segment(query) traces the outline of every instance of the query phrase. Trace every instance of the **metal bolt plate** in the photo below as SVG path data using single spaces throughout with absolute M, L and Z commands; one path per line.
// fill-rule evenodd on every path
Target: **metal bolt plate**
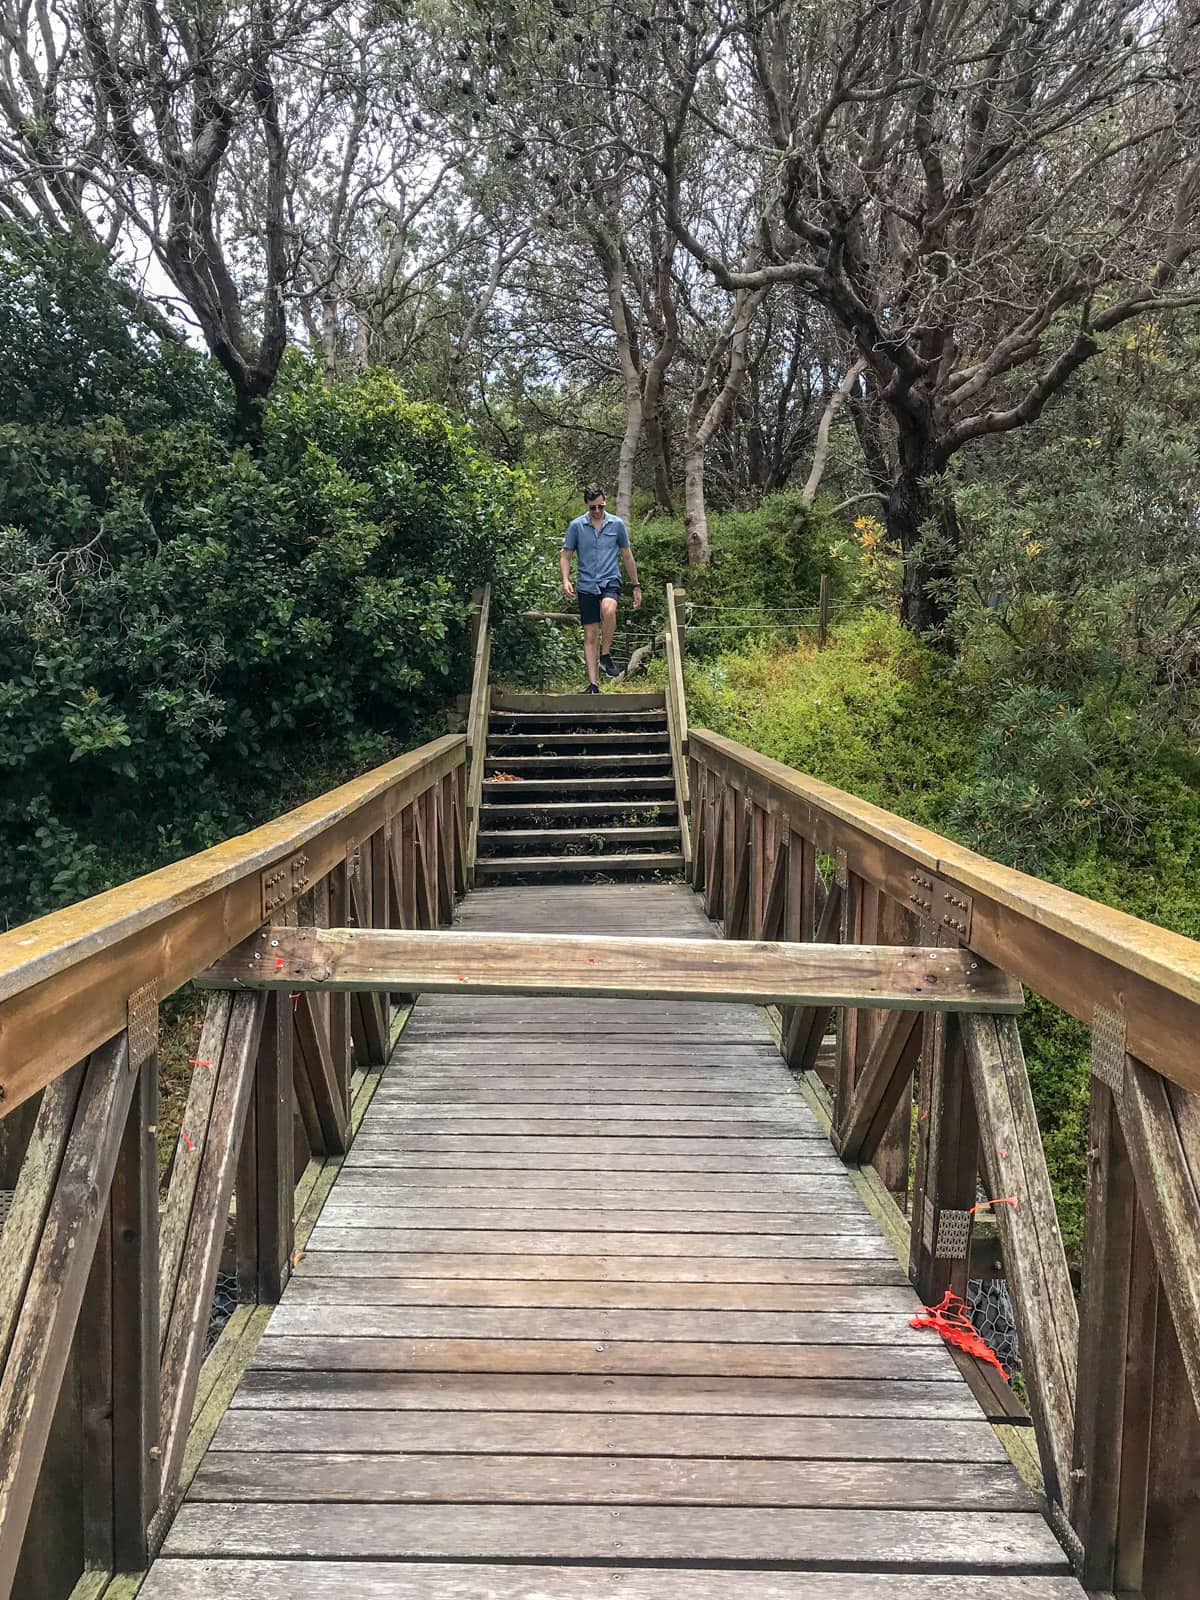
M 146 1062 L 154 1058 L 158 1047 L 158 1007 L 156 983 L 150 982 L 139 987 L 130 994 L 127 1001 L 128 1058 L 130 1071 L 137 1071 Z
M 1116 1093 L 1120 1093 L 1124 1087 L 1126 1055 L 1126 1023 L 1122 1014 L 1097 1004 L 1094 1010 L 1091 1037 L 1090 1069 L 1092 1074 Z
M 934 1238 L 936 1215 L 934 1204 L 930 1196 L 926 1195 L 924 1199 L 922 1236 L 925 1249 L 929 1254 L 933 1255 Z
M 967 1257 L 971 1227 L 971 1214 L 968 1210 L 943 1209 L 938 1216 L 936 1247 L 933 1252 L 935 1258 L 943 1260 L 963 1260 Z
M 308 854 L 302 850 L 264 870 L 261 875 L 262 921 L 269 921 L 276 910 L 298 896 L 309 887 Z

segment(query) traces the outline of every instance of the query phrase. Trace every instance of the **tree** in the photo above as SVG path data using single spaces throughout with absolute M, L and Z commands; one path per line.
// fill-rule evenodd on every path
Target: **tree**
M 312 167 L 329 159 L 340 170 L 350 199 L 366 121 L 378 118 L 378 105 L 361 96 L 364 51 L 374 58 L 376 95 L 390 88 L 395 55 L 404 51 L 403 31 L 370 6 L 329 0 L 247 0 L 229 10 L 152 1 L 132 8 L 115 0 L 63 0 L 50 22 L 46 8 L 0 0 L 0 163 L 10 216 L 87 231 L 113 254 L 150 250 L 179 293 L 234 388 L 237 429 L 244 439 L 258 436 L 263 400 L 273 386 L 289 338 L 294 304 L 314 263 L 316 225 L 331 214 L 318 192 L 315 218 L 306 213 Z M 370 171 L 360 184 L 384 181 Z M 335 227 L 330 250 L 342 243 Z
M 941 627 L 959 534 L 943 477 L 967 444 L 1029 424 L 1121 324 L 1196 302 L 1200 206 L 1199 33 L 1174 4 L 1152 13 L 1130 0 L 1029 6 L 1024 0 L 970 0 L 948 9 L 913 0 L 888 6 L 841 0 L 820 7 L 741 0 L 737 9 L 675 6 L 658 32 L 664 81 L 695 136 L 721 141 L 728 171 L 738 164 L 756 199 L 736 250 L 691 220 L 686 174 L 666 151 L 671 225 L 691 253 L 729 293 L 797 284 L 843 328 L 868 366 L 853 415 L 886 501 L 886 530 L 905 555 L 903 619 L 917 631 Z M 681 20 L 708 40 L 707 50 L 681 51 L 672 39 Z M 733 108 L 714 115 L 710 99 L 719 83 Z

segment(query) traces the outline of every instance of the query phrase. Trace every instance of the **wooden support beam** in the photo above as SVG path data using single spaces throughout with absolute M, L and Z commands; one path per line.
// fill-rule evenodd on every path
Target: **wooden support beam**
M 277 1303 L 291 1274 L 294 1234 L 293 1037 L 293 1001 L 281 991 L 269 997 L 255 1069 L 255 1081 L 243 1136 L 237 1180 L 237 1239 L 239 1294 L 244 1301 L 255 1304 Z
M 1147 1341 L 1138 1305 L 1135 1247 L 1140 1222 L 1136 1188 L 1110 1087 L 1094 1076 L 1091 1085 L 1088 1174 L 1078 1355 L 1077 1418 L 1074 1435 L 1072 1480 L 1076 1487 L 1071 1519 L 1085 1551 L 1080 1580 L 1091 1590 L 1114 1590 L 1121 1572 L 1135 1591 L 1141 1587 L 1141 1541 L 1144 1530 L 1147 1459 L 1137 1448 L 1137 1417 L 1150 1418 L 1153 1381 L 1153 1329 Z M 1128 1560 L 1130 1509 L 1135 1505 L 1135 1564 Z
M 370 991 L 361 994 L 351 1003 L 351 1030 L 358 1062 L 363 1066 L 381 1066 L 387 1063 L 389 1052 L 386 990 L 404 986 L 388 985 L 384 988 L 372 987 Z M 371 926 L 370 912 L 358 871 L 347 868 L 347 878 L 351 911 L 357 931 L 368 931 Z M 277 936 L 280 930 L 272 930 L 272 937 Z
M 212 1068 L 216 1082 L 212 1109 L 201 1152 L 163 1347 L 162 1367 L 161 1502 L 151 1530 L 151 1542 L 156 1545 L 173 1515 L 175 1495 L 205 1343 L 212 1296 L 225 1238 L 247 1105 L 253 1085 L 267 998 L 262 992 L 234 996 L 222 1051 Z M 281 929 L 294 936 L 320 930 Z
M 809 1005 L 796 1005 L 791 1014 L 784 1032 L 782 1052 L 789 1066 L 796 1070 L 812 1070 L 834 1007 L 831 1003 L 816 1007 Z M 835 934 L 841 925 L 842 888 L 835 881 L 826 896 L 813 941 L 815 945 L 827 945 L 834 941 Z
M 869 1160 L 886 1132 L 892 1116 L 913 1076 L 919 1055 L 920 1037 L 917 1014 L 913 1012 L 890 1011 L 872 1045 L 840 1130 L 834 1132 L 833 1142 L 845 1161 L 854 1162 Z
M 298 994 L 294 1007 L 295 1040 L 299 1048 L 302 1069 L 306 1076 L 321 1134 L 322 1152 L 327 1155 L 344 1154 L 348 1145 L 347 1133 L 348 1113 L 343 1103 L 336 1078 L 329 1044 L 317 1010 L 316 995 L 303 991 Z
M 973 1016 L 960 1019 L 979 1130 L 979 1139 L 989 1196 L 1016 1200 L 1016 1205 L 997 1204 L 993 1209 L 1012 1301 L 1047 1495 L 1064 1507 L 1068 1506 L 1075 1403 L 1078 1317 L 1018 1029 L 1012 1018 Z
M 710 941 L 355 929 L 274 928 L 237 948 L 196 980 L 209 988 L 369 991 L 399 987 L 419 992 L 628 995 L 817 1006 L 849 1004 L 908 1009 L 1020 1012 L 1022 991 L 1003 974 L 960 949 Z M 255 959 L 268 948 L 273 960 Z
M 1128 1055 L 1123 1086 L 1117 1097 L 1118 1110 L 1141 1205 L 1178 1339 L 1194 1405 L 1200 1410 L 1200 1101 Z
M 18 1202 L 23 1213 L 40 1216 L 42 1222 L 33 1251 L 20 1240 L 15 1246 L 29 1268 L 14 1294 L 6 1287 L 17 1307 L 0 1382 L 0 1595 L 10 1595 L 42 1463 L 107 1203 L 138 1075 L 129 1071 L 126 1035 L 122 1034 L 90 1055 L 76 1099 L 70 1093 L 55 1100 L 41 1139 L 35 1134 L 37 1157 L 62 1155 L 56 1163 L 24 1164 L 17 1188 L 30 1187 L 35 1194 Z
M 918 1158 L 913 1190 L 909 1276 L 924 1302 L 935 1304 L 948 1288 L 965 1297 L 976 1186 L 979 1134 L 959 1017 L 931 1012 L 924 1020 L 922 1048 Z

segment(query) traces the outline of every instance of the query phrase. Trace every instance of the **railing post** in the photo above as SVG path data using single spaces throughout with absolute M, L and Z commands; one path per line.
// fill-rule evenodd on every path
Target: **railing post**
M 971 1210 L 975 1203 L 979 1135 L 961 1030 L 954 1014 L 931 1012 L 925 1015 L 921 1058 L 917 1158 L 913 1189 L 909 1277 L 925 1303 L 937 1303 L 948 1288 L 965 1297 L 970 1248 Z
M 294 1244 L 294 1199 L 295 1189 L 293 1107 L 293 1002 L 287 994 L 271 994 L 264 1017 L 240 1155 L 237 1182 L 237 1246 L 239 1293 L 242 1300 L 255 1304 L 274 1304 L 279 1300 L 291 1273 Z
M 818 647 L 823 649 L 827 643 L 831 603 L 831 586 L 828 574 L 822 574 L 820 580 L 820 586 L 818 616 Z

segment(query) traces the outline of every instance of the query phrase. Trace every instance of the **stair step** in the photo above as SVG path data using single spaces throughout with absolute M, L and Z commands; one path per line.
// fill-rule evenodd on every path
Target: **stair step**
M 595 712 L 602 709 L 597 703 L 597 697 L 583 693 L 548 694 L 509 692 L 493 686 L 490 693 L 491 712 L 514 711 L 560 715 L 567 712 Z M 665 706 L 665 694 L 661 691 L 621 693 L 614 691 L 601 694 L 606 706 L 623 711 L 641 711 L 662 710 Z
M 511 781 L 484 777 L 483 790 L 486 796 L 503 795 L 508 803 L 516 802 L 518 794 L 522 801 L 532 801 L 538 793 L 559 800 L 573 792 L 590 799 L 602 795 L 616 796 L 628 793 L 643 797 L 651 795 L 674 796 L 674 780 L 671 775 L 644 777 L 541 777 L 515 778 Z
M 631 853 L 615 855 L 484 857 L 477 859 L 476 870 L 478 876 L 508 876 L 538 873 L 609 873 L 615 871 L 646 871 L 679 873 L 684 865 L 682 855 L 677 853 L 649 854 Z
M 588 844 L 601 839 L 606 845 L 671 844 L 678 848 L 681 830 L 676 826 L 644 826 L 632 825 L 600 828 L 524 829 L 481 830 L 478 836 L 480 846 L 490 845 L 511 847 L 541 844 L 550 845 Z
M 679 807 L 674 799 L 650 797 L 638 800 L 563 801 L 531 802 L 504 805 L 492 802 L 481 806 L 481 818 L 502 821 L 507 817 L 514 820 L 532 815 L 545 816 L 552 820 L 575 816 L 596 818 L 619 815 L 631 811 L 653 811 L 676 814 Z
M 575 728 L 599 727 L 616 724 L 622 729 L 626 727 L 659 729 L 666 728 L 666 711 L 626 712 L 614 709 L 583 712 L 535 713 L 496 711 L 494 707 L 489 718 L 492 728 L 499 722 L 512 732 L 544 728 L 553 729 L 562 725 L 565 732 Z
M 544 749 L 570 751 L 580 750 L 584 747 L 627 749 L 635 747 L 642 750 L 670 747 L 668 735 L 665 731 L 530 733 L 488 733 L 488 748 L 502 747 L 516 751 Z
M 527 770 L 538 768 L 550 773 L 585 775 L 592 772 L 620 775 L 625 769 L 668 768 L 670 764 L 670 753 L 644 755 L 628 754 L 514 755 L 487 756 L 484 771 L 509 768 Z

